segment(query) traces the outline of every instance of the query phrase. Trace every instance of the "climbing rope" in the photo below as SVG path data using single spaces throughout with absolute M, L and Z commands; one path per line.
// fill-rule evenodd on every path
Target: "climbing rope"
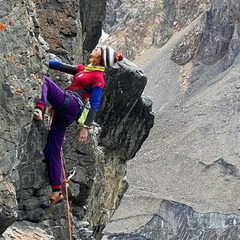
M 66 207 L 68 223 L 69 240 L 72 240 L 72 233 L 71 222 L 70 207 L 68 195 L 68 183 L 71 178 L 75 173 L 76 168 L 73 168 L 73 169 L 70 173 L 69 177 L 67 179 L 66 175 L 62 154 L 61 155 L 62 170 L 63 174 L 63 180 L 65 189 L 66 201 Z
M 48 120 L 48 131 L 51 131 L 51 127 L 54 111 L 53 113 L 53 109 L 52 106 L 49 106 L 48 111 L 49 111 Z

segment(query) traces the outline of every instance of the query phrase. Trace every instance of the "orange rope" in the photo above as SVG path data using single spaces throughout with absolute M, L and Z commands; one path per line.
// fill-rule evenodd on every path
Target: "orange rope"
M 65 180 L 63 180 L 65 188 L 66 202 L 66 208 L 67 212 L 68 224 L 69 240 L 72 240 L 72 234 L 71 223 L 70 208 L 68 196 L 68 185 L 65 171 L 62 155 L 61 156 L 62 169 L 63 175 L 63 179 Z
M 51 131 L 51 126 L 54 112 L 52 106 L 49 106 L 48 110 L 49 110 L 48 125 L 48 131 Z

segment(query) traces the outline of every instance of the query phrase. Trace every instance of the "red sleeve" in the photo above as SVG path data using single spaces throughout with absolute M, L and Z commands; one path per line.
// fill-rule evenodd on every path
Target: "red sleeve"
M 101 88 L 102 89 L 103 89 L 105 85 L 105 81 L 101 72 L 96 72 L 95 74 L 94 72 L 94 77 L 91 78 L 91 83 L 92 87 L 96 87 L 97 86 Z

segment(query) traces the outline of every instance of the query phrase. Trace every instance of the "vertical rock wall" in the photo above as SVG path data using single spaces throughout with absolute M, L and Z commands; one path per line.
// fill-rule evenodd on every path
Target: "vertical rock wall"
M 0 234 L 4 232 L 6 228 L 14 222 L 17 216 L 17 205 L 14 184 L 20 182 L 20 177 L 17 169 L 19 165 L 27 159 L 26 155 L 28 148 L 28 138 L 31 127 L 33 107 L 33 103 L 35 99 L 40 82 L 40 78 L 43 67 L 42 61 L 45 59 L 40 46 L 42 43 L 35 37 L 38 31 L 37 23 L 32 9 L 34 8 L 30 1 L 9 1 L 0 1 L 1 6 L 0 21 L 0 31 L 1 41 L 0 46 L 1 50 L 0 54 L 1 62 L 0 80 L 1 82 L 0 88 L 1 100 L 0 104 L 1 114 L 0 162 L 1 168 L 0 172 L 1 186 L 0 198 L 1 214 L 1 226 Z M 34 161 L 34 155 L 39 153 L 39 149 L 37 146 L 32 154 Z M 27 174 L 31 174 L 31 170 L 35 168 L 32 163 Z

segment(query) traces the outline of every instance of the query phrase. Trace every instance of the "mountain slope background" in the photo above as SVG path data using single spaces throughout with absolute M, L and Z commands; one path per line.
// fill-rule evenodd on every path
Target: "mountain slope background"
M 128 163 L 127 177 L 129 182 L 129 187 L 111 221 L 105 229 L 105 233 L 129 233 L 135 231 L 152 219 L 154 214 L 161 214 L 160 207 L 163 200 L 175 201 L 190 206 L 196 211 L 202 213 L 239 214 L 240 201 L 238 192 L 240 187 L 239 160 L 240 95 L 239 38 L 239 3 L 235 1 L 209 1 L 204 10 L 189 23 L 173 32 L 166 44 L 159 48 L 153 46 L 139 56 L 133 61 L 147 74 L 148 82 L 144 92 L 153 100 L 153 109 L 155 113 L 155 123 L 148 138 L 135 158 Z M 192 1 L 185 1 L 187 8 L 191 8 Z M 184 1 L 171 1 L 169 5 L 179 3 Z M 198 1 L 199 6 L 206 3 L 206 1 Z M 110 42 L 115 42 L 110 38 Z

